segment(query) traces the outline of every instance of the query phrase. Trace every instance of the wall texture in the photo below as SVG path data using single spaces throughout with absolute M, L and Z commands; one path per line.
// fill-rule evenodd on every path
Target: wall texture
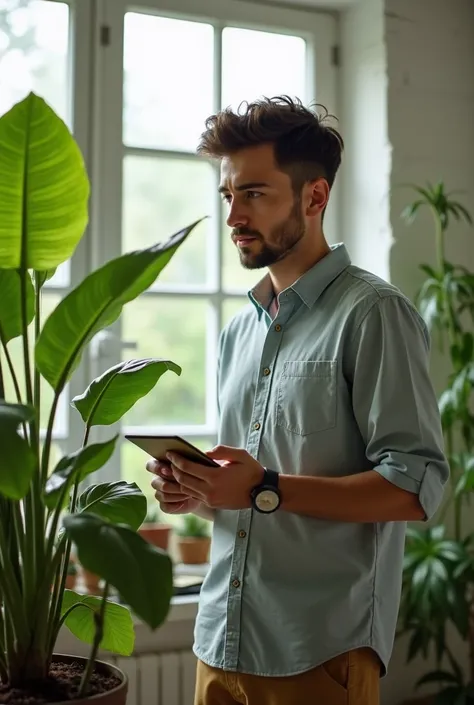
M 449 190 L 460 190 L 459 199 L 474 214 L 474 0 L 360 0 L 355 6 L 341 15 L 342 61 L 341 70 L 341 127 L 347 143 L 344 168 L 341 173 L 342 187 L 341 239 L 347 243 L 354 262 L 392 281 L 411 297 L 421 281 L 418 263 L 434 263 L 434 245 L 431 221 L 427 213 L 409 228 L 399 219 L 402 208 L 414 198 L 406 184 L 443 180 Z M 419 662 L 405 665 L 406 641 L 396 641 L 390 672 L 383 683 L 383 705 L 397 705 L 412 694 L 415 680 L 432 665 Z M 449 260 L 474 268 L 474 233 L 472 229 L 454 224 L 450 230 L 446 251 Z M 438 392 L 443 388 L 445 377 L 445 363 L 434 350 L 432 362 L 433 379 Z M 464 653 L 460 645 L 452 644 L 457 653 Z

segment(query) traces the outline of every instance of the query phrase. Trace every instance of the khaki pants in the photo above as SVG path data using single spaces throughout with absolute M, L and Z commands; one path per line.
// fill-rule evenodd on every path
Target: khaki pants
M 371 648 L 361 648 L 338 656 L 311 670 L 298 675 L 283 677 L 267 677 L 233 673 L 210 667 L 198 660 L 196 690 L 194 705 L 235 705 L 236 703 L 246 705 L 379 705 L 380 660 Z

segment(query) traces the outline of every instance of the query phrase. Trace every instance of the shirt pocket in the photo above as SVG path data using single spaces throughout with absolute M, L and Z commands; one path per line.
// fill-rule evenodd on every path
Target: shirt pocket
M 337 364 L 336 360 L 322 360 L 320 361 L 286 361 L 278 385 L 276 407 L 276 421 L 277 425 L 295 434 L 304 436 L 330 429 L 336 425 L 336 380 Z

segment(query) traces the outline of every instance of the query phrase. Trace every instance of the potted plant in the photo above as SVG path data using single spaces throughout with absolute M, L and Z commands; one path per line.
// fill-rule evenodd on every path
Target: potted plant
M 462 265 L 445 261 L 445 240 L 451 219 L 473 223 L 469 212 L 446 191 L 443 183 L 415 188 L 418 197 L 404 212 L 404 217 L 411 223 L 421 208 L 427 207 L 434 218 L 436 266 L 420 265 L 426 278 L 416 298 L 417 306 L 449 362 L 449 383 L 439 400 L 439 405 L 447 455 L 451 470 L 451 480 L 448 498 L 435 524 L 429 527 L 407 529 L 399 632 L 410 635 L 407 660 L 411 660 L 419 653 L 426 659 L 429 653 L 435 654 L 436 669 L 424 675 L 418 682 L 418 686 L 432 684 L 438 686 L 436 696 L 420 699 L 420 703 L 431 702 L 441 705 L 472 705 L 474 701 L 474 535 L 463 523 L 465 510 L 474 489 L 474 417 L 472 410 L 474 379 L 474 275 Z M 464 642 L 469 655 L 470 671 L 465 674 L 447 642 L 446 631 L 451 624 Z M 446 517 L 448 511 L 452 511 L 454 529 L 448 529 Z
M 121 362 L 93 381 L 73 402 L 84 423 L 83 445 L 54 465 L 50 462 L 53 427 L 58 401 L 93 336 L 119 318 L 124 305 L 149 288 L 194 226 L 187 227 L 164 244 L 125 254 L 92 273 L 64 297 L 45 321 L 41 313 L 42 287 L 57 266 L 71 257 L 87 225 L 89 184 L 80 150 L 64 123 L 41 98 L 32 93 L 0 118 L 0 606 L 0 700 L 14 705 L 25 701 L 44 703 L 93 700 L 111 705 L 125 705 L 127 685 L 123 672 L 96 659 L 99 648 L 130 656 L 135 643 L 131 610 L 153 630 L 166 619 L 172 594 L 172 564 L 168 555 L 144 541 L 137 532 L 146 514 L 146 499 L 135 484 L 121 481 L 91 485 L 81 492 L 82 481 L 110 460 L 118 437 L 99 443 L 89 443 L 92 427 L 115 424 L 138 400 L 152 390 L 162 374 L 169 370 L 179 374 L 181 369 L 170 360 L 150 359 Z M 65 589 L 72 544 L 81 566 L 103 579 L 102 597 L 84 595 Z M 54 654 L 56 639 L 63 624 L 92 647 L 88 660 Z M 45 413 L 41 400 L 42 379 L 53 389 L 53 401 Z M 10 343 L 16 337 L 22 342 L 22 354 L 12 357 Z M 122 605 L 106 599 L 112 587 L 119 595 Z M 6 395 L 8 379 L 12 383 L 13 399 Z
M 72 590 L 76 587 L 76 583 L 78 572 L 78 570 L 76 562 L 70 558 L 68 563 L 66 579 L 65 584 L 65 588 Z
M 182 563 L 196 565 L 205 563 L 208 561 L 210 545 L 211 541 L 208 521 L 193 514 L 187 514 L 182 516 L 181 523 L 177 530 L 178 540 L 178 548 Z
M 168 551 L 170 534 L 172 529 L 171 525 L 160 522 L 161 516 L 158 505 L 150 505 L 147 511 L 146 517 L 141 527 L 140 526 L 139 532 L 143 538 L 164 551 Z

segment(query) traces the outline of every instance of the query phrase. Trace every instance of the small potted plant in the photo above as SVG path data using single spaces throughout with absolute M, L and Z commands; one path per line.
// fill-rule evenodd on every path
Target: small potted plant
M 139 530 L 140 535 L 147 541 L 153 545 L 165 551 L 168 551 L 170 534 L 172 529 L 171 525 L 161 522 L 161 514 L 158 505 L 149 505 L 145 520 Z
M 77 563 L 71 558 L 68 564 L 65 586 L 66 589 L 74 590 L 76 586 L 76 582 L 78 573 Z
M 210 534 L 209 522 L 193 514 L 183 515 L 181 524 L 177 531 L 178 537 L 178 548 L 181 558 L 182 563 L 194 565 L 206 563 L 208 561 L 210 545 L 211 541 Z

